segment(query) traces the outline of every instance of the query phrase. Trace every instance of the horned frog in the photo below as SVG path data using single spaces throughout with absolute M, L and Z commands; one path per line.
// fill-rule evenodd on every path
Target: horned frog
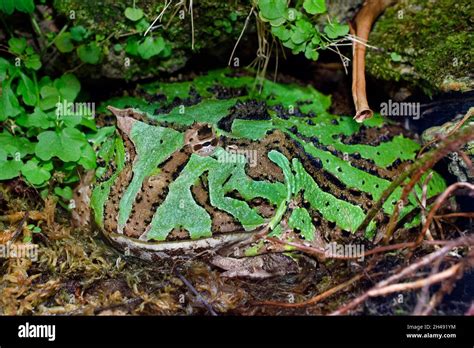
M 106 104 L 117 120 L 117 132 L 104 145 L 98 155 L 102 164 L 91 199 L 96 224 L 112 242 L 127 253 L 150 261 L 211 255 L 211 263 L 228 271 L 223 275 L 259 278 L 295 272 L 298 268 L 293 247 L 284 243 L 289 241 L 320 248 L 339 237 L 356 231 L 370 208 L 397 175 L 413 161 L 420 146 L 403 128 L 377 116 L 360 125 L 348 117 L 329 114 L 330 98 L 309 87 L 276 83 L 265 79 L 260 89 L 255 92 L 253 76 L 219 69 L 185 82 L 147 84 L 142 87 L 141 95 L 110 99 Z M 364 233 L 368 241 L 384 229 L 388 218 L 402 192 L 397 189 Z M 410 196 L 409 202 L 402 211 L 400 222 L 413 227 L 418 223 L 416 197 Z M 435 172 L 428 188 L 428 198 L 444 190 L 445 182 Z

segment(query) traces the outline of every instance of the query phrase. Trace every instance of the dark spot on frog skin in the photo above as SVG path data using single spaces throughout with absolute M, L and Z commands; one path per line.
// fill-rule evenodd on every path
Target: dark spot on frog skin
M 213 93 L 216 98 L 222 100 L 239 97 L 247 95 L 247 89 L 245 88 L 233 88 L 227 87 L 220 85 L 215 85 L 209 88 L 206 90 L 212 93 Z
M 270 120 L 271 118 L 268 112 L 267 105 L 264 101 L 258 101 L 254 100 L 242 101 L 238 100 L 234 106 L 230 108 L 230 114 L 221 119 L 218 123 L 218 127 L 224 131 L 231 132 L 232 124 L 235 119 L 252 120 Z

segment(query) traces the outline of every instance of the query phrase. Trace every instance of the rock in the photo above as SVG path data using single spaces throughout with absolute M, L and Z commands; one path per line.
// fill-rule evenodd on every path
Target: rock
M 447 156 L 448 162 L 448 171 L 456 177 L 458 182 L 468 182 L 472 184 L 474 183 L 474 171 L 468 167 L 468 165 L 463 157 L 456 152 L 453 152 Z M 451 121 L 447 122 L 440 126 L 437 126 L 426 129 L 422 134 L 422 140 L 424 144 L 427 144 L 434 140 L 442 138 L 448 135 L 460 121 L 464 116 L 459 115 Z M 471 141 L 462 147 L 461 150 L 471 162 L 474 162 L 474 141 Z M 471 117 L 470 119 L 466 120 L 461 128 L 474 124 L 474 119 Z
M 367 67 L 368 73 L 380 79 L 391 81 L 406 81 L 408 85 L 420 87 L 426 94 L 431 95 L 439 92 L 472 90 L 474 86 L 474 50 L 472 44 L 474 38 L 472 12 L 472 0 L 401 0 L 395 6 L 388 8 L 375 24 L 369 38 L 369 44 L 378 48 L 367 50 Z
M 126 8 L 131 7 L 132 2 L 123 2 L 97 1 L 92 7 L 88 1 L 74 0 L 55 0 L 54 6 L 57 12 L 71 20 L 74 26 L 83 26 L 90 34 L 88 40 L 95 37 L 110 38 L 103 41 L 99 41 L 99 45 L 105 55 L 99 65 L 86 64 L 77 71 L 78 75 L 126 79 L 132 80 L 172 73 L 183 67 L 193 54 L 205 49 L 211 51 L 216 55 L 225 55 L 227 51 L 221 52 L 224 48 L 228 48 L 229 54 L 241 31 L 250 7 L 250 2 L 246 0 L 233 1 L 229 3 L 211 0 L 193 1 L 194 51 L 192 47 L 192 37 L 191 16 L 189 10 L 189 1 L 183 2 L 183 6 L 176 6 L 179 2 L 173 2 L 165 11 L 161 21 L 155 23 L 156 28 L 146 35 L 164 39 L 166 47 L 162 54 L 146 59 L 136 55 L 129 54 L 126 49 L 129 41 L 143 39 L 143 28 L 141 33 L 133 34 L 139 24 L 146 28 L 151 24 L 163 9 L 165 2 L 158 2 L 151 0 L 136 1 L 136 7 L 144 11 L 143 19 L 134 22 L 127 18 L 124 13 Z M 77 56 L 73 55 L 74 62 L 68 62 L 68 64 L 80 65 Z M 130 58 L 130 65 L 126 67 L 125 58 Z

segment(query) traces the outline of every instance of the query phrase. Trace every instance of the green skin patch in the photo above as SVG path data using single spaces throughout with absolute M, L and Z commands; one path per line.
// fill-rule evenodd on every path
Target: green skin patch
M 350 118 L 332 115 L 327 111 L 331 103 L 330 98 L 310 87 L 279 84 L 264 79 L 260 95 L 253 90 L 254 78 L 247 76 L 232 77 L 229 70 L 216 70 L 188 82 L 170 83 L 154 83 L 142 86 L 148 94 L 166 96 L 165 100 L 149 103 L 134 97 L 115 98 L 105 103 L 120 108 L 131 107 L 159 125 L 151 126 L 139 121 L 133 123 L 130 137 L 135 146 L 136 156 L 132 169 L 133 177 L 120 200 L 118 216 L 118 232 L 126 225 L 138 193 L 145 179 L 157 173 L 159 166 L 184 146 L 183 126 L 190 126 L 196 122 L 212 124 L 218 135 L 255 141 L 263 139 L 270 130 L 280 130 L 294 140 L 308 154 L 320 160 L 323 169 L 338 179 L 345 187 L 369 194 L 377 201 L 391 182 L 355 167 L 351 163 L 324 149 L 329 146 L 341 154 L 358 154 L 364 159 L 372 161 L 376 167 L 387 168 L 397 161 L 414 160 L 420 145 L 400 134 L 374 147 L 369 144 L 344 144 L 340 137 L 355 135 L 362 126 Z M 193 153 L 174 181 L 170 183 L 166 197 L 156 209 L 144 236 L 146 240 L 165 241 L 174 228 L 188 230 L 191 240 L 212 236 L 212 220 L 208 212 L 195 201 L 191 188 L 201 178 L 206 177 L 210 203 L 215 208 L 230 214 L 247 232 L 267 224 L 272 236 L 280 236 L 283 231 L 281 220 L 288 211 L 290 203 L 299 196 L 324 218 L 344 230 L 355 232 L 367 213 L 359 206 L 339 198 L 324 190 L 305 169 L 298 158 L 287 159 L 279 150 L 271 150 L 266 156 L 282 169 L 285 183 L 251 179 L 246 172 L 247 159 L 242 155 L 234 155 L 236 161 L 224 161 L 230 154 L 220 147 L 210 156 L 204 157 Z M 116 140 L 114 160 L 118 170 L 108 179 L 97 185 L 93 192 L 91 204 L 98 224 L 103 227 L 104 206 L 113 184 L 124 165 L 124 151 L 122 141 Z M 228 116 L 237 103 L 251 100 L 265 101 L 270 119 L 234 119 L 229 132 L 219 127 L 219 121 Z M 296 231 L 307 241 L 313 241 L 316 230 L 307 207 L 293 207 L 286 225 Z M 263 198 L 276 208 L 274 216 L 267 220 L 248 204 L 255 198 Z M 211 89 L 216 85 L 231 89 L 240 89 L 247 92 L 227 99 L 217 99 Z M 428 188 L 428 198 L 445 190 L 445 181 L 435 172 Z M 382 208 L 386 214 L 391 214 L 401 194 L 400 187 L 389 198 Z M 191 106 L 182 106 L 175 98 L 186 100 L 192 92 L 201 95 L 201 101 Z M 385 121 L 377 115 L 363 124 L 367 128 L 383 127 Z M 402 211 L 401 218 L 412 211 L 418 204 L 413 194 Z M 168 112 L 155 114 L 155 110 L 161 110 L 173 102 L 175 106 Z M 365 232 L 372 237 L 376 226 L 373 222 Z M 315 137 L 322 146 L 317 146 L 307 139 Z M 232 192 L 238 192 L 239 199 L 228 196 Z M 422 189 L 416 186 L 415 193 L 420 196 Z M 278 114 L 284 109 L 284 117 Z

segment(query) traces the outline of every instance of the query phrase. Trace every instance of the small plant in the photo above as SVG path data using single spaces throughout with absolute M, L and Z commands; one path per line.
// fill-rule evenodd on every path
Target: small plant
M 293 54 L 304 53 L 306 58 L 316 61 L 319 57 L 318 49 L 327 49 L 334 41 L 347 35 L 349 31 L 348 25 L 338 23 L 329 21 L 321 31 L 315 23 L 315 17 L 326 13 L 326 9 L 325 0 L 298 0 L 293 7 L 289 7 L 288 0 L 259 0 L 257 3 L 260 20 L 267 23 L 271 26 L 271 32 L 283 45 L 291 50 Z
M 67 73 L 56 79 L 44 76 L 38 80 L 37 72 L 41 67 L 39 56 L 24 38 L 11 37 L 8 42 L 8 52 L 14 57 L 12 61 L 0 57 L 0 78 L 1 86 L 0 109 L 0 124 L 2 125 L 0 133 L 0 180 L 6 180 L 21 176 L 31 185 L 42 190 L 42 196 L 52 193 L 63 199 L 60 203 L 69 201 L 72 197 L 71 185 L 79 180 L 78 170 L 81 166 L 86 170 L 94 169 L 96 165 L 95 147 L 104 139 L 104 133 L 111 131 L 106 129 L 97 131 L 93 117 L 93 108 L 83 107 L 86 103 L 74 103 L 80 91 L 80 82 L 73 74 Z

